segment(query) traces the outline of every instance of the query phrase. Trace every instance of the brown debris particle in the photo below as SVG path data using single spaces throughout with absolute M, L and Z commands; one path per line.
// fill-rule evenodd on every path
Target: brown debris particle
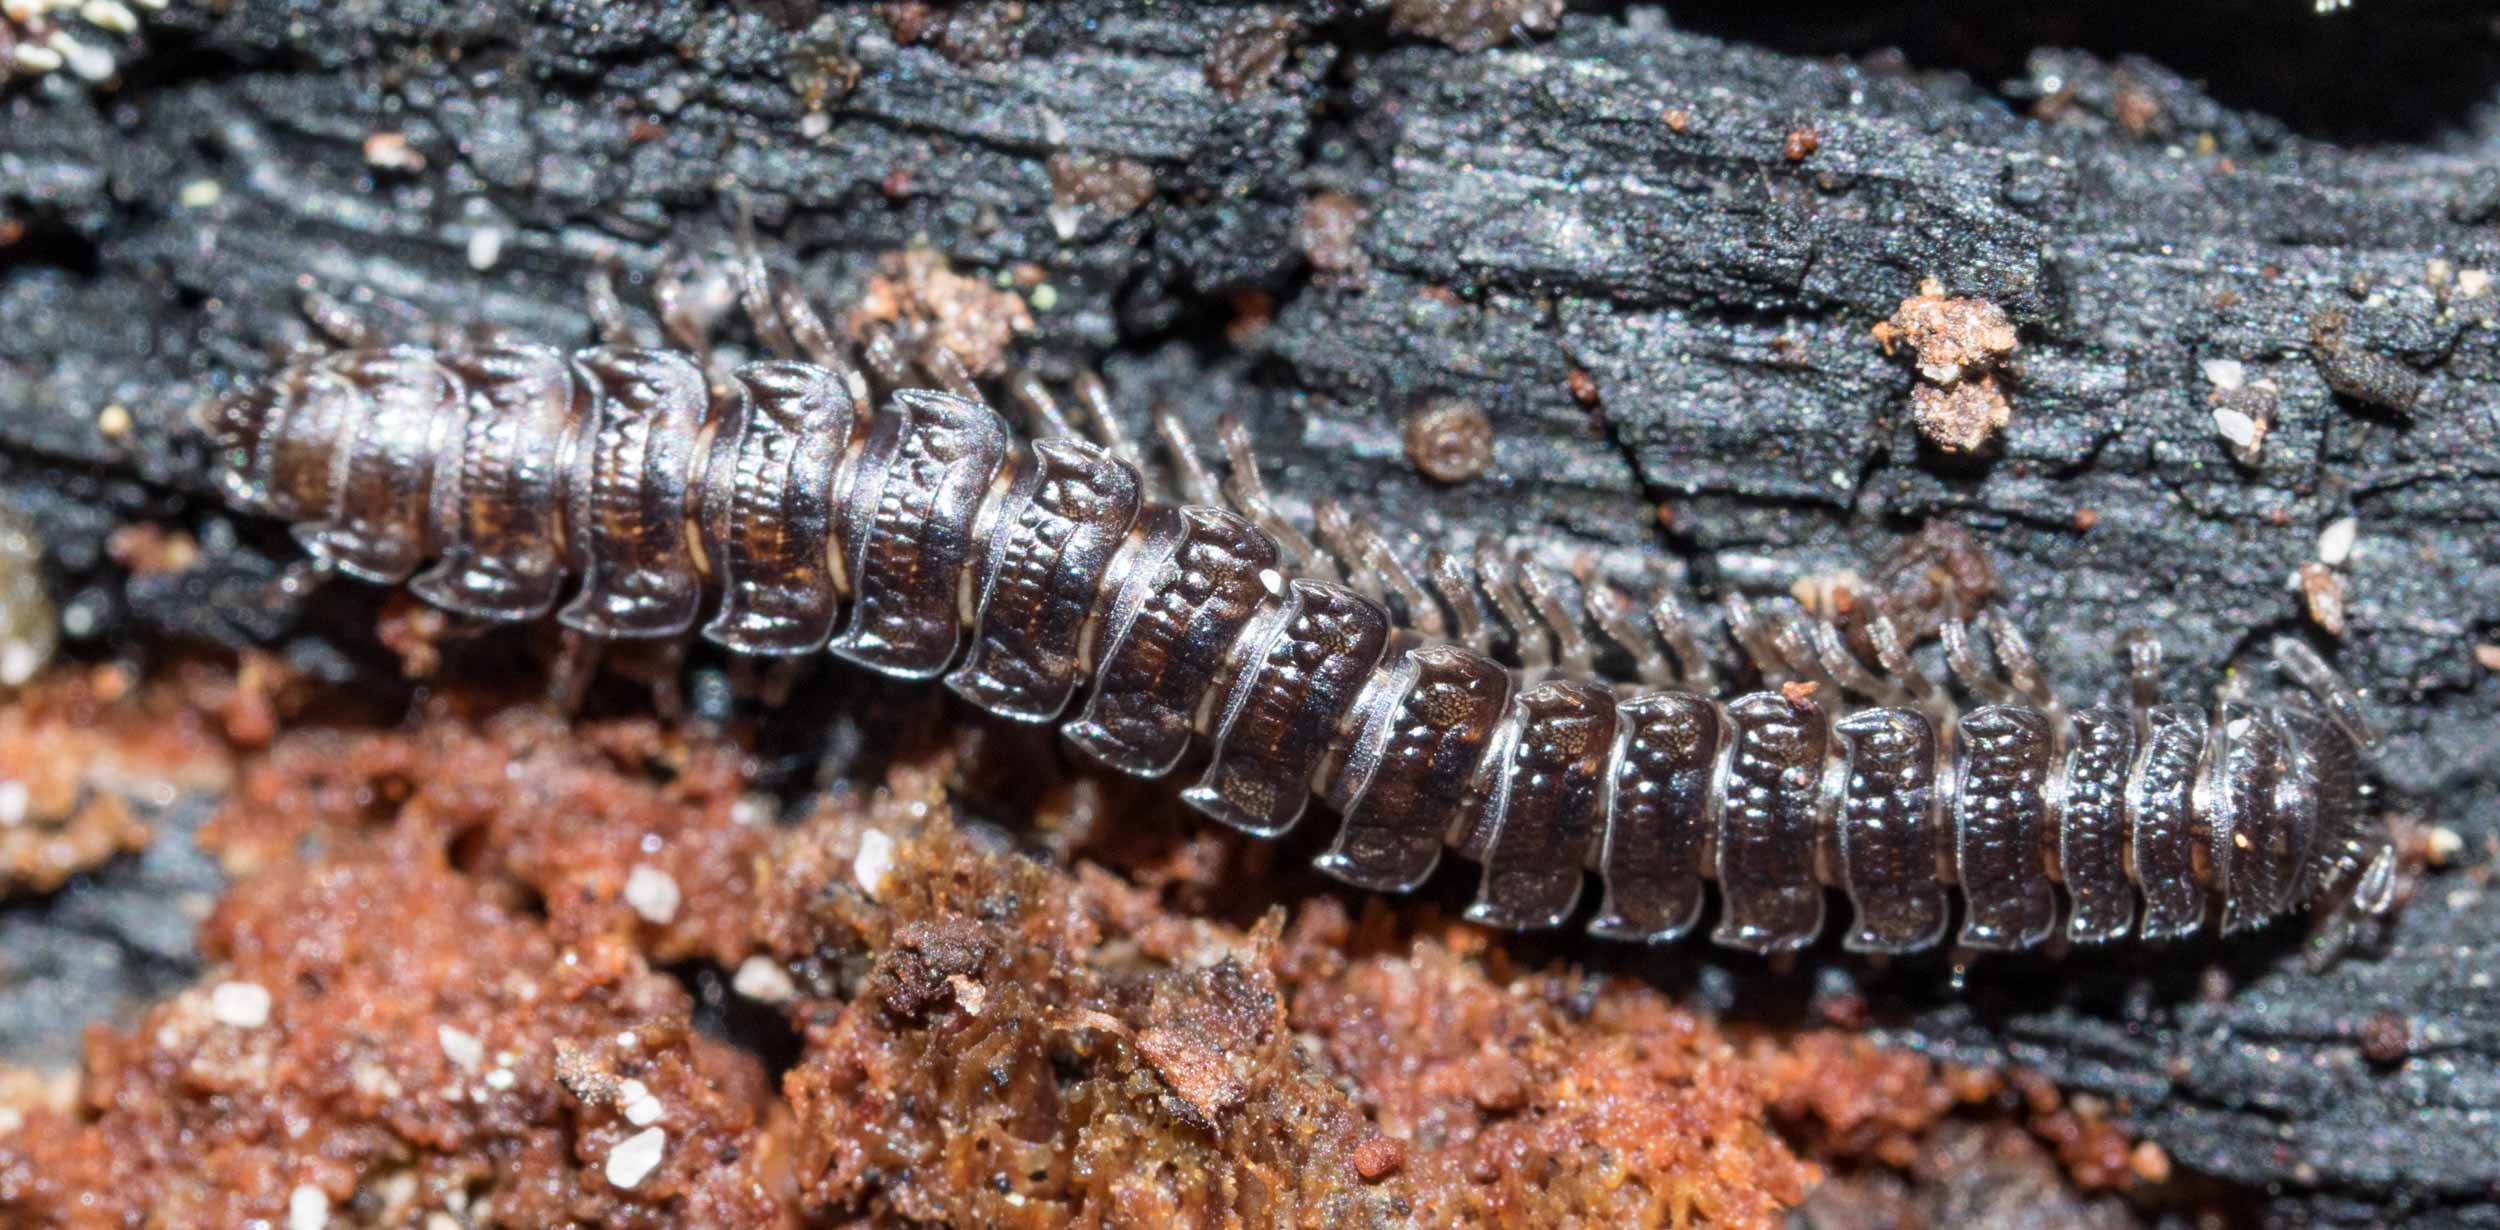
M 2010 404 L 1993 376 L 1981 376 L 1976 380 L 1964 381 L 1948 387 L 1920 384 L 1912 390 L 1913 414 L 1923 436 L 1948 452 L 1974 452 L 2010 421 Z
M 1667 110 L 1662 118 L 1669 131 L 1679 135 L 1688 131 L 1692 118 L 1689 111 L 1679 108 Z
M 1812 703 L 1820 685 L 1813 681 L 1793 680 L 1781 684 L 1780 689 L 1782 695 L 1791 706 L 1803 707 Z
M 2373 1014 L 2363 1023 L 2360 1034 L 2360 1050 L 2370 1062 L 2385 1066 L 2401 1063 L 2410 1054 L 2411 1032 L 2408 1020 L 2401 1014 L 2388 1009 Z
M 1430 39 L 1461 52 L 1482 51 L 1505 43 L 1524 33 L 1544 34 L 1553 30 L 1563 8 L 1562 0 L 1390 0 L 1390 28 L 1393 33 Z
M 1299 24 L 1289 13 L 1255 12 L 1236 21 L 1217 38 L 1209 50 L 1202 69 L 1211 88 L 1229 98 L 1238 99 L 1265 86 L 1283 64 L 1300 32 Z
M 1360 245 L 1360 232 L 1367 213 L 1357 201 L 1343 193 L 1330 191 L 1314 194 L 1302 205 L 1296 232 L 1297 242 L 1314 269 L 1321 274 L 1354 277 L 1368 269 L 1368 257 Z
M 2172 1173 L 2171 1161 L 2165 1150 L 2158 1143 L 2148 1140 L 2138 1143 L 2129 1155 L 2129 1166 L 2136 1178 L 2145 1183 L 2157 1185 L 2167 1181 Z
M 370 134 L 363 143 L 362 150 L 366 164 L 380 170 L 407 172 L 421 171 L 428 163 L 422 153 L 410 145 L 403 134 L 395 131 L 383 131 Z
M 1405 1164 L 1406 1148 L 1402 1141 L 1386 1136 L 1374 1136 L 1357 1147 L 1354 1156 L 1354 1163 L 1358 1174 L 1367 1182 L 1378 1182 L 1396 1173 Z
M 2346 591 L 2342 579 L 2323 563 L 2312 561 L 2301 566 L 2296 575 L 2296 582 L 2311 620 L 2330 635 L 2340 635 L 2346 624 Z
M 1939 384 L 1953 384 L 1974 373 L 1993 369 L 2019 347 L 2016 330 L 2001 308 L 1986 300 L 1944 296 L 1942 286 L 1932 278 L 1922 283 L 1920 293 L 1902 301 L 1891 318 L 1875 327 L 1874 334 L 1889 355 L 1897 342 L 1911 346 L 1921 377 Z
M 896 326 L 907 340 L 943 346 L 954 353 L 976 377 L 1003 374 L 1015 338 L 1034 329 L 1034 321 L 1022 298 L 980 279 L 954 273 L 943 254 L 923 248 L 883 256 L 878 274 L 871 278 L 858 304 L 846 317 L 853 336 L 863 336 L 872 325 Z
M 1585 407 L 1592 407 L 1598 404 L 1600 397 L 1600 390 L 1594 377 L 1584 369 L 1574 368 L 1567 373 L 1567 386 L 1575 401 Z
M 2351 321 L 2343 312 L 2327 311 L 2312 318 L 2310 348 L 2312 361 L 2321 378 L 2339 395 L 2404 414 L 2414 410 L 2428 382 L 2422 374 L 2393 357 L 2351 342 L 2346 335 Z
M 2500 673 L 2500 645 L 2488 642 L 2477 642 L 2472 648 L 2472 655 L 2477 663 L 2486 669 Z
M 1819 131 L 1809 126 L 1800 126 L 1788 132 L 1783 141 L 1782 152 L 1784 159 L 1792 163 L 1801 162 L 1818 151 L 1820 146 Z
M 1898 342 L 1910 345 L 1922 384 L 1912 389 L 1915 422 L 1925 437 L 1947 452 L 1973 452 L 2010 421 L 2010 404 L 1998 380 L 1998 369 L 2019 346 L 2015 328 L 2000 308 L 1986 300 L 1946 296 L 1940 283 L 1931 278 L 1921 284 L 1919 293 L 1903 301 L 1890 319 L 1875 326 L 1872 334 L 1890 355 Z
M 2100 518 L 2099 510 L 2089 507 L 2076 509 L 2072 517 L 2072 524 L 2076 530 L 2088 532 L 2096 526 Z
M 2113 115 L 2120 127 L 2131 136 L 2141 138 L 2152 132 L 2162 113 L 2159 101 L 2152 92 L 2128 79 L 2117 86 L 2112 99 Z
M 1067 153 L 1053 154 L 1047 164 L 1055 204 L 1064 207 L 1090 207 L 1114 217 L 1125 217 L 1144 207 L 1156 194 L 1156 182 L 1150 167 L 1125 157 Z
M 1474 402 L 1458 398 L 1437 398 L 1428 402 L 1408 417 L 1404 433 L 1406 455 L 1422 474 L 1440 483 L 1463 483 L 1481 476 L 1492 461 L 1493 430 L 1488 418 Z

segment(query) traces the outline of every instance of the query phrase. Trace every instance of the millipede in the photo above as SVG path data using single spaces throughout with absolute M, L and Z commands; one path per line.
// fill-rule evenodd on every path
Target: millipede
M 1628 942 L 1669 942 L 1697 929 L 1716 883 L 1715 943 L 1764 955 L 1805 948 L 1823 933 L 1831 889 L 1851 903 L 1845 949 L 1907 954 L 1946 942 L 1980 953 L 2241 932 L 2302 907 L 2343 925 L 2390 909 L 2396 881 L 2391 838 L 2369 807 L 2372 736 L 2352 693 L 2304 643 L 2280 638 L 2274 656 L 2300 687 L 2283 704 L 2163 702 L 2157 640 L 2134 638 L 2120 701 L 2069 708 L 2045 685 L 2022 633 L 1995 607 L 1955 613 L 1939 627 L 1947 670 L 1969 707 L 1913 660 L 1909 636 L 1879 611 L 1846 631 L 1789 600 L 1722 599 L 1728 634 L 1760 686 L 1724 696 L 1697 618 L 1669 594 L 1644 605 L 1593 579 L 1573 611 L 1557 574 L 1489 547 L 1432 553 L 1417 577 L 1372 529 L 1330 504 L 1314 506 L 1316 541 L 1276 511 L 1239 424 L 1218 425 L 1228 475 L 1217 480 L 1174 415 L 1155 420 L 1173 463 L 1169 493 L 1090 376 L 1074 383 L 1091 439 L 1037 378 L 1007 382 L 1035 429 L 1021 440 L 942 346 L 911 360 L 889 334 L 839 341 L 802 298 L 749 250 L 732 281 L 768 357 L 716 371 L 699 314 L 661 285 L 667 343 L 621 318 L 612 291 L 593 294 L 602 343 L 576 352 L 502 341 L 440 350 L 381 344 L 333 321 L 343 346 L 291 360 L 200 414 L 222 496 L 243 512 L 287 521 L 312 562 L 483 622 L 554 619 L 580 643 L 706 639 L 736 654 L 783 659 L 822 651 L 894 679 L 937 680 L 976 708 L 1018 723 L 1054 723 L 1085 756 L 1124 773 L 1161 778 L 1206 751 L 1188 805 L 1261 838 L 1286 834 L 1318 802 L 1341 819 L 1317 865 L 1351 886 L 1413 891 L 1453 849 L 1480 866 L 1469 919 L 1504 929 L 1556 928 L 1576 916 L 1591 872 L 1603 889 L 1586 932 Z M 1628 683 L 1597 674 L 1600 636 L 1633 664 Z

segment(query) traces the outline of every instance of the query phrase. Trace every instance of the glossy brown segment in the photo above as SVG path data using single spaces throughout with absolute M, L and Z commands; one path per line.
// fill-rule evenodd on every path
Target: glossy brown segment
M 2210 809 L 2199 826 L 2211 834 L 2225 934 L 2255 926 L 2288 907 L 2305 849 L 2303 826 L 2282 809 L 2288 750 L 2282 731 L 2266 712 L 2243 704 L 2225 703 L 2220 709 L 2215 752 L 2209 760 L 2210 783 L 2199 795 Z
M 1518 731 L 1486 811 L 1486 855 L 1478 893 L 1466 916 L 1471 922 L 1513 929 L 1553 927 L 1565 920 L 1576 905 L 1605 823 L 1607 775 L 1618 724 L 1617 705 L 1610 690 L 1577 680 L 1551 680 L 1529 689 L 1516 701 Z
M 702 596 L 686 533 L 694 447 L 708 402 L 708 385 L 699 367 L 675 352 L 609 347 L 578 355 L 574 366 L 592 400 L 575 459 L 566 519 L 575 563 L 581 574 L 581 590 L 557 615 L 563 625 L 592 636 L 615 639 L 675 636 L 693 626 Z
M 1385 651 L 1391 625 L 1387 610 L 1342 586 L 1297 579 L 1288 588 L 1293 610 L 1257 664 L 1240 674 L 1215 744 L 1214 756 L 1200 784 L 1183 793 L 1186 801 L 1212 817 L 1260 837 L 1277 836 L 1291 828 L 1308 805 L 1314 777 L 1339 734 L 1340 723 Z
M 1410 650 L 1392 670 L 1388 684 L 1396 698 L 1368 726 L 1328 800 L 1345 818 L 1333 847 L 1318 860 L 1318 867 L 1348 884 L 1383 891 L 1406 891 L 1425 881 L 1437 863 L 1450 830 L 1475 810 L 1480 773 L 1513 690 L 1510 673 L 1498 663 L 1457 645 L 1435 644 Z
M 553 607 L 565 577 L 565 561 L 559 540 L 575 432 L 591 407 L 578 396 L 573 372 L 561 353 L 546 347 L 509 347 L 445 357 L 441 362 L 459 378 L 467 402 L 454 452 L 435 466 L 430 515 L 441 559 L 410 585 L 419 597 L 442 608 L 480 619 L 516 621 L 537 618 Z
M 896 431 L 863 467 L 845 515 L 855 597 L 852 617 L 830 649 L 840 657 L 897 678 L 928 678 L 939 674 L 954 656 L 962 635 L 962 591 L 965 569 L 972 560 L 974 520 L 1006 456 L 1009 436 L 996 412 L 982 403 L 928 390 L 903 390 L 891 398 L 898 417 Z
M 731 376 L 734 393 L 712 443 L 703 495 L 705 545 L 721 596 L 719 609 L 703 630 L 706 637 L 734 651 L 759 655 L 805 654 L 822 646 L 830 636 L 839 608 L 831 567 L 836 475 L 858 411 L 841 377 L 824 368 L 796 362 L 763 362 L 744 365 Z
M 1108 642 L 1093 695 L 1078 721 L 1065 728 L 1065 736 L 1104 764 L 1143 777 L 1168 773 L 1185 753 L 1201 709 L 1223 677 L 1235 645 L 1277 580 L 1277 545 L 1248 520 L 1226 511 L 1193 506 L 1179 509 L 1180 538 L 1173 552 L 1128 581 L 1135 589 L 1134 613 Z
M 1592 936 L 1661 943 L 1681 937 L 1697 923 L 1704 901 L 1702 862 L 1709 830 L 1712 781 L 1725 733 L 1717 708 L 1706 698 L 1687 691 L 1644 695 L 1620 704 L 1621 738 L 1612 799 L 1599 862 L 1605 892 L 1598 915 L 1587 928 Z
M 2201 925 L 2207 908 L 2194 843 L 2192 799 L 2206 739 L 2207 717 L 2200 707 L 2181 704 L 2156 706 L 2148 711 L 2144 743 L 2129 784 L 2128 799 L 2134 879 L 2144 898 L 2145 911 L 2138 933 L 2146 939 L 2170 939 L 2194 934 Z
M 352 356 L 334 356 L 325 360 L 293 366 L 281 381 L 282 388 L 269 411 L 269 425 L 262 442 L 265 453 L 265 479 L 259 486 L 261 508 L 272 515 L 298 524 L 328 515 L 337 485 L 337 461 L 361 417 L 371 414 L 371 399 L 340 370 Z
M 2017 706 L 1986 706 L 1967 713 L 1960 719 L 1960 776 L 1953 813 L 1956 857 L 1967 910 L 1958 943 L 1978 950 L 2019 950 L 2037 945 L 2054 930 L 2056 899 L 2043 858 L 2046 838 L 2046 791 L 2054 749 L 2048 718 L 2038 710 Z
M 2136 909 L 2136 895 L 2126 875 L 2126 790 L 2137 741 L 2132 720 L 2124 710 L 2104 704 L 2072 713 L 2072 740 L 2065 766 L 2063 797 L 2058 818 L 2059 866 L 2071 904 L 2066 930 L 2069 940 L 2080 944 L 2103 943 L 2124 937 L 2130 929 Z
M 1846 773 L 1836 832 L 1843 884 L 1856 916 L 1843 944 L 1851 951 L 1901 953 L 1926 949 L 1940 941 L 1949 925 L 1950 901 L 1939 879 L 1939 831 L 1936 786 L 1938 739 L 1934 724 L 1923 712 L 1885 707 L 1853 713 L 1834 725 Z
M 1723 898 L 1722 916 L 1711 938 L 1723 946 L 1759 953 L 1795 950 L 1811 943 L 1823 927 L 1825 895 L 1815 876 L 1814 858 L 1822 774 L 1827 753 L 1828 729 L 1823 710 L 1810 699 L 1793 700 L 1779 692 L 1757 692 L 1740 697 L 1725 707 L 1733 741 L 1721 803 L 1715 870 Z
M 395 348 L 342 356 L 336 368 L 340 377 L 363 392 L 366 404 L 339 436 L 333 462 L 333 490 L 324 520 L 298 524 L 297 535 L 309 550 L 355 578 L 389 585 L 405 580 L 426 557 L 426 526 L 434 461 L 457 438 L 465 402 L 458 385 L 425 351 Z
M 1055 438 L 1034 442 L 1032 471 L 1018 501 L 993 536 L 972 648 L 963 664 L 946 678 L 949 688 L 991 713 L 1016 721 L 1041 722 L 1057 719 L 1079 687 L 1082 639 L 1112 560 L 1139 515 L 1141 497 L 1138 473 L 1104 449 L 1085 442 Z

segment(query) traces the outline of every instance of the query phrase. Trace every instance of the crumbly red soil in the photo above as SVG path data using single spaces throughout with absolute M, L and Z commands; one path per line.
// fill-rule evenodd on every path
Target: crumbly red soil
M 1358 921 L 1327 896 L 1259 916 L 1256 869 L 1269 851 L 1159 816 L 1151 790 L 1072 775 L 1000 790 L 1028 749 L 1012 735 L 961 733 L 899 756 L 879 789 L 825 793 L 811 812 L 778 826 L 749 797 L 755 764 L 735 743 L 687 736 L 646 721 L 564 723 L 523 708 L 464 718 L 449 702 L 404 730 L 296 728 L 251 762 L 205 838 L 239 878 L 202 931 L 211 974 L 123 1029 L 94 1029 L 75 1106 L 29 1105 L 0 1130 L 0 1221 L 15 1225 L 278 1224 L 301 1186 L 324 1193 L 338 1225 L 420 1225 L 435 1211 L 478 1225 L 1439 1226 L 1778 1226 L 1826 1170 L 1917 1166 L 1942 1126 L 1970 1117 L 2030 1122 L 2078 1178 L 2128 1163 L 2125 1141 L 2043 1092 L 1985 1073 L 1949 1072 L 1839 1030 L 1733 1033 L 1644 984 L 1561 968 L 1516 968 L 1495 936 L 1377 898 Z M 759 960 L 786 974 L 795 1060 L 775 1085 L 761 1054 L 702 1036 L 688 992 L 662 965 Z M 661 1108 L 662 1164 L 627 1188 L 606 1171 L 642 1091 Z M 955 814 L 964 797 L 1020 797 L 1044 859 Z M 266 991 L 266 1022 L 220 1020 L 222 984 Z M 677 890 L 666 919 L 628 889 L 639 868 Z

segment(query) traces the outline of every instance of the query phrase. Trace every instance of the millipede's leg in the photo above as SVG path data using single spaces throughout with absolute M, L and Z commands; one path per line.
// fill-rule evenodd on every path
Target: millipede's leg
M 1341 578 L 1335 560 L 1320 551 L 1317 546 L 1274 507 L 1261 480 L 1254 448 L 1245 426 L 1228 413 L 1217 420 L 1217 439 L 1227 461 L 1228 473 L 1222 489 L 1233 507 L 1256 524 L 1273 538 L 1317 580 L 1335 583 Z M 1378 593 L 1367 595 L 1378 601 Z
M 1519 593 L 1509 561 L 1489 542 L 1482 542 L 1475 550 L 1473 559 L 1480 588 L 1492 601 L 1497 620 L 1508 634 L 1521 669 L 1532 678 L 1550 669 L 1552 661 L 1551 646 L 1531 616 Z
M 713 365 L 714 335 L 720 319 L 735 297 L 727 284 L 708 264 L 683 253 L 664 261 L 654 286 L 654 298 L 663 332 L 697 357 L 697 364 L 709 372 Z
M 1073 380 L 1076 398 L 1086 411 L 1095 438 L 1118 458 L 1143 474 L 1151 473 L 1141 449 L 1122 424 L 1114 411 L 1108 387 L 1098 374 L 1085 369 Z
M 1800 679 L 1810 679 L 1827 675 L 1814 645 L 1809 625 L 1813 622 L 1803 605 L 1792 598 L 1782 596 L 1766 600 L 1760 610 L 1771 645 L 1780 656 L 1789 674 Z M 1828 680 L 1836 685 L 1840 682 L 1836 676 Z
M 642 339 L 630 307 L 617 294 L 617 271 L 611 261 L 601 260 L 582 279 L 582 288 L 590 299 L 590 326 L 606 345 L 634 345 Z
M 1439 639 L 1446 634 L 1440 610 L 1427 596 L 1412 572 L 1376 530 L 1355 521 L 1351 526 L 1351 533 L 1366 570 L 1377 576 L 1387 591 L 1395 595 L 1404 606 L 1411 626 L 1425 637 Z
M 1491 638 L 1486 611 L 1478 594 L 1471 574 L 1462 560 L 1439 548 L 1432 548 L 1427 555 L 1427 569 L 1436 592 L 1448 607 L 1454 623 L 1454 632 L 1458 642 L 1479 654 L 1490 656 Z
M 278 575 L 262 586 L 257 596 L 257 605 L 281 621 L 291 621 L 309 599 L 329 583 L 337 570 L 327 558 L 320 556 L 305 556 L 292 561 L 282 567 Z
M 1969 625 L 1958 616 L 1943 621 L 1941 632 L 1948 664 L 1962 684 L 1987 704 L 2010 704 L 2017 698 L 2012 688 L 1981 662 L 1969 635 Z
M 922 352 L 921 365 L 933 378 L 942 390 L 969 401 L 986 404 L 988 399 L 983 395 L 968 369 L 955 352 L 941 344 L 932 343 Z
M 559 631 L 558 651 L 548 677 L 545 704 L 548 710 L 558 715 L 569 717 L 579 712 L 604 654 L 605 642 L 571 628 L 564 628 Z
M 304 318 L 318 333 L 338 346 L 350 349 L 369 349 L 380 345 L 380 335 L 356 310 L 315 286 L 308 276 L 299 282 L 298 308 Z
M 1514 573 L 1517 585 L 1540 621 L 1551 634 L 1562 669 L 1578 676 L 1586 676 L 1594 672 L 1594 654 L 1584 631 L 1561 600 L 1559 579 L 1548 570 L 1523 555 L 1514 560 Z
M 2001 610 L 1993 607 L 1983 612 L 1980 618 L 1988 633 L 1993 651 L 2013 688 L 2040 708 L 2051 713 L 2061 712 L 2063 707 L 2053 690 L 2044 682 L 2027 636 Z
M 1029 370 L 1017 369 L 1008 378 L 1006 387 L 1010 398 L 1026 411 L 1034 437 L 1040 439 L 1058 438 L 1079 439 L 1073 426 L 1064 416 L 1057 403 L 1039 377 Z
M 1935 683 L 1911 656 L 1898 628 L 1887 615 L 1877 612 L 1867 621 L 1866 632 L 1884 672 L 1904 690 L 1912 700 L 1923 702 L 1936 693 Z
M 1584 604 L 1591 621 L 1606 638 L 1632 656 L 1638 681 L 1651 688 L 1664 687 L 1673 681 L 1675 673 L 1655 641 L 1634 626 L 1630 601 L 1602 579 L 1593 578 L 1583 583 Z
M 860 354 L 868 368 L 889 392 L 913 386 L 909 364 L 891 331 L 882 327 L 868 329 Z
M 674 728 L 685 726 L 688 715 L 684 685 L 684 665 L 686 657 L 686 641 L 680 636 L 645 643 L 650 646 L 646 669 L 651 673 L 646 681 L 651 693 L 654 713 L 663 725 Z
M 1884 705 L 1901 705 L 1910 699 L 1908 692 L 1898 681 L 1872 671 L 1849 649 L 1837 628 L 1827 620 L 1810 620 L 1805 627 L 1817 660 L 1831 677 L 1843 687 Z
M 737 283 L 739 303 L 755 329 L 759 341 L 769 353 L 778 358 L 789 359 L 798 357 L 800 352 L 777 303 L 773 279 L 757 247 L 750 219 L 743 217 L 743 208 L 738 240 Z
M 2141 628 L 2131 630 L 2122 635 L 2121 644 L 2128 656 L 2128 671 L 2130 708 L 2139 714 L 2159 704 L 2162 648 L 2159 638 Z
M 1766 684 L 1775 684 L 1791 677 L 1784 658 L 1763 625 L 1763 620 L 1752 603 L 1740 593 L 1729 593 L 1722 601 L 1729 635 L 1746 655 L 1756 672 Z
M 1684 605 L 1670 586 L 1662 585 L 1649 606 L 1654 633 L 1673 656 L 1681 679 L 1689 688 L 1704 692 L 1714 691 L 1717 683 L 1715 666 L 1704 649 L 1696 618 Z
M 811 655 L 792 655 L 772 659 L 766 664 L 757 692 L 759 700 L 768 709 L 778 709 L 786 703 L 798 684 L 817 660 Z
M 1180 495 L 1186 503 L 1217 507 L 1225 506 L 1221 489 L 1197 452 L 1186 425 L 1174 411 L 1162 409 L 1154 413 L 1154 422 L 1177 474 Z
M 1386 602 L 1386 583 L 1365 552 L 1352 515 L 1337 501 L 1323 497 L 1313 502 L 1313 516 L 1317 537 L 1336 566 L 1342 570 L 1346 583 L 1364 596 L 1376 602 Z
M 2349 891 L 2330 891 L 2314 918 L 2305 944 L 2304 963 L 2311 972 L 2322 972 L 2351 947 L 2362 924 L 2385 915 L 2393 908 L 2398 888 L 2398 867 L 2394 849 L 2380 832 L 2349 880 Z
M 777 279 L 773 287 L 775 304 L 801 353 L 810 361 L 834 371 L 841 377 L 854 400 L 865 404 L 870 394 L 865 380 L 844 344 L 837 338 L 804 294 L 796 287 Z
M 2368 721 L 2357 692 L 2304 642 L 2290 636 L 2279 636 L 2270 643 L 2270 652 L 2279 664 L 2318 701 L 2328 717 L 2365 751 L 2374 750 L 2379 746 L 2379 737 Z

